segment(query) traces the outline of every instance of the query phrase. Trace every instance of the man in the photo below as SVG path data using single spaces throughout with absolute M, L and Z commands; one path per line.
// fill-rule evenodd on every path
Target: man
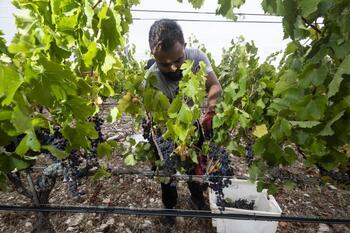
M 157 78 L 156 88 L 163 92 L 168 98 L 170 102 L 174 99 L 178 91 L 179 83 L 182 77 L 182 72 L 180 69 L 185 60 L 193 60 L 192 72 L 198 71 L 200 61 L 205 62 L 207 77 L 206 81 L 207 101 L 207 108 L 202 122 L 202 126 L 206 134 L 210 134 L 212 125 L 212 121 L 215 111 L 216 102 L 222 91 L 221 86 L 206 55 L 201 50 L 186 48 L 186 44 L 184 40 L 183 33 L 180 27 L 175 21 L 168 19 L 162 19 L 155 22 L 151 27 L 149 33 L 149 44 L 151 53 L 154 57 L 154 63 L 149 68 L 147 74 L 154 73 Z M 162 195 L 162 200 L 165 208 L 170 209 L 175 207 L 177 200 L 177 194 L 176 185 L 171 182 L 167 184 L 161 183 Z M 188 182 L 188 186 L 191 193 L 191 202 L 196 209 L 205 209 L 206 205 L 204 201 L 202 186 L 196 182 Z M 167 217 L 165 223 L 172 225 L 175 223 L 175 218 Z

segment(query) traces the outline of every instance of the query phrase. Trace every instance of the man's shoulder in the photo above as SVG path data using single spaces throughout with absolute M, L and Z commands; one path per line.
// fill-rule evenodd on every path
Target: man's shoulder
M 204 54 L 200 49 L 194 48 L 186 48 L 185 51 L 188 58 L 195 58 Z
M 187 60 L 191 60 L 199 62 L 199 61 L 203 61 L 207 60 L 207 56 L 204 52 L 199 49 L 195 48 L 186 48 L 186 58 Z

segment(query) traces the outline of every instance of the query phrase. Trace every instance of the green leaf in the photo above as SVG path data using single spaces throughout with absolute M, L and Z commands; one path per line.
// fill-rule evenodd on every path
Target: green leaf
M 88 1 L 90 0 L 85 0 L 84 3 L 84 12 L 86 16 L 87 19 L 87 23 L 86 23 L 88 27 L 91 27 L 92 26 L 92 22 L 94 14 L 94 11 L 90 2 Z
M 267 145 L 266 145 L 268 142 L 268 138 L 267 136 L 263 136 L 265 137 L 258 138 L 255 142 L 253 146 L 253 148 L 254 154 L 258 156 L 263 154 L 265 151 L 267 147 Z
M 189 0 L 189 1 L 195 9 L 197 9 L 201 8 L 204 2 L 204 0 Z
M 245 0 L 220 0 L 218 1 L 219 5 L 218 9 L 216 10 L 216 14 L 219 14 L 229 19 L 233 19 L 235 20 L 236 18 L 233 12 L 234 7 L 235 8 L 238 8 L 245 3 Z
M 185 142 L 186 139 L 189 132 L 189 129 L 188 128 L 183 126 L 180 124 L 176 124 L 172 126 L 174 132 L 181 142 Z
M 99 28 L 101 28 L 102 23 L 106 18 L 107 20 L 107 15 L 108 9 L 109 9 L 107 4 L 105 3 L 104 3 L 102 8 L 101 9 L 98 13 L 99 22 L 97 26 Z
M 324 94 L 316 96 L 309 95 L 304 97 L 302 100 L 297 103 L 291 105 L 290 108 L 294 111 L 298 112 L 298 117 L 302 120 L 320 120 L 323 116 L 327 106 L 327 98 Z
M 135 159 L 133 154 L 128 154 L 124 160 L 124 163 L 128 166 L 134 166 L 138 163 L 137 162 Z
M 112 69 L 114 64 L 117 62 L 113 55 L 109 54 L 108 53 L 105 57 L 105 60 L 101 68 L 104 73 L 107 74 L 108 71 Z
M 0 121 L 10 120 L 12 117 L 13 112 L 11 111 L 4 110 L 0 110 Z
M 329 85 L 328 93 L 327 94 L 328 98 L 329 98 L 335 95 L 339 90 L 340 85 L 343 80 L 343 77 L 341 77 L 345 74 L 350 74 L 350 55 L 347 55 L 343 62 L 340 65 L 333 79 Z
M 14 95 L 23 82 L 23 80 L 20 76 L 18 72 L 13 68 L 15 67 L 8 66 L 1 63 L 0 64 L 0 101 L 4 96 L 5 98 L 1 101 L 2 105 L 8 105 L 12 103 Z
M 304 108 L 306 118 L 310 118 L 308 117 L 310 116 L 312 120 L 318 120 L 322 118 L 325 110 L 326 109 L 327 97 L 325 96 L 319 96 L 309 102 L 305 108 L 305 110 Z
M 306 87 L 312 84 L 316 86 L 323 84 L 324 80 L 327 78 L 328 70 L 326 65 L 325 65 L 320 66 L 322 67 L 316 68 L 313 66 L 307 66 L 300 77 L 301 78 L 300 83 L 301 85 Z
M 253 165 L 250 166 L 248 170 L 249 175 L 249 179 L 251 182 L 255 182 L 259 177 L 261 175 L 261 171 L 260 171 L 259 167 L 253 164 Z
M 52 91 L 51 93 L 55 96 L 57 100 L 65 100 L 67 99 L 67 95 L 64 89 L 63 89 L 59 86 L 54 84 L 52 85 L 51 86 L 51 91 Z
M 265 124 L 261 124 L 263 125 L 257 125 L 254 130 L 253 133 L 253 135 L 259 138 L 263 137 L 264 135 L 268 134 L 268 132 L 267 128 Z
M 98 180 L 98 179 L 106 177 L 109 178 L 107 177 L 111 177 L 112 174 L 109 172 L 104 168 L 98 168 L 96 171 L 96 172 L 92 178 L 94 183 L 95 182 Z
M 302 128 L 312 128 L 320 124 L 322 122 L 316 121 L 290 121 L 290 122 L 292 126 L 296 126 Z
M 302 14 L 304 17 L 308 17 L 310 14 L 314 13 L 317 9 L 318 4 L 324 0 L 313 0 L 309 1 L 307 0 L 303 0 L 301 1 L 297 1 L 300 9 L 301 9 Z
M 298 48 L 296 43 L 293 41 L 291 43 L 290 41 L 287 45 L 285 52 L 285 54 L 290 54 L 295 52 L 295 50 L 296 52 Z
M 93 59 L 96 57 L 98 49 L 97 47 L 97 43 L 93 41 L 92 41 L 88 47 L 88 51 L 84 54 L 82 56 L 84 62 L 87 67 L 91 67 L 93 63 Z
M 108 117 L 108 121 L 111 123 L 113 123 L 117 120 L 119 113 L 118 109 L 117 107 L 113 107 L 110 111 L 110 113 Z
M 261 4 L 262 8 L 263 6 L 264 11 L 269 13 L 273 15 L 279 15 L 283 14 L 284 10 L 283 5 L 283 1 L 281 0 L 263 0 Z
M 26 152 L 30 149 L 34 151 L 39 152 L 41 147 L 40 143 L 37 138 L 34 132 L 32 131 L 31 131 L 26 134 L 26 135 L 21 141 L 17 147 L 16 150 L 16 154 L 21 155 L 19 156 L 24 156 Z
M 277 118 L 277 119 L 274 124 L 271 128 L 271 136 L 277 141 L 282 139 L 285 137 L 289 137 L 291 134 L 291 126 L 289 122 L 286 119 L 282 118 Z
M 9 173 L 15 170 L 15 169 L 18 171 L 25 169 L 29 167 L 33 164 L 33 161 L 31 161 L 25 160 L 13 154 L 11 155 L 7 155 L 3 153 L 0 153 L 0 171 L 7 173 Z
M 121 22 L 121 16 L 118 12 L 111 8 L 109 8 L 106 13 L 107 13 L 106 17 L 102 16 L 105 18 L 100 18 L 100 22 L 99 24 L 101 27 L 101 39 L 104 44 L 105 44 L 109 51 L 114 51 L 117 47 L 118 45 L 122 45 L 123 43 L 122 29 Z M 105 6 L 102 11 L 101 12 L 105 10 Z
M 38 127 L 45 128 L 50 128 L 50 124 L 48 120 L 46 119 L 45 118 L 45 117 L 39 115 L 35 117 L 32 120 L 32 124 L 34 128 Z
M 113 149 L 112 145 L 108 142 L 103 142 L 105 143 L 100 143 L 97 148 L 97 154 L 99 158 L 103 158 L 105 156 L 109 159 L 110 159 L 113 151 Z
M 278 191 L 278 189 L 276 185 L 272 183 L 270 183 L 268 187 L 268 194 L 271 195 L 275 195 Z
M 182 100 L 180 96 L 178 94 L 172 102 L 168 110 L 168 114 L 170 118 L 175 118 L 177 117 L 180 110 L 182 106 Z
M 287 70 L 280 78 L 280 79 L 276 84 L 275 88 L 273 92 L 273 95 L 276 96 L 281 94 L 292 88 L 296 87 L 297 83 L 297 75 L 294 71 L 290 70 Z
M 53 0 L 49 2 L 51 3 L 52 15 L 51 15 L 53 23 L 57 24 L 57 29 L 63 31 L 68 30 L 72 30 L 77 26 L 79 17 L 80 15 L 80 7 L 75 1 L 71 0 L 59 1 L 61 0 Z
M 83 121 L 85 121 L 89 115 L 90 116 L 94 114 L 95 108 L 91 103 L 88 102 L 87 103 L 85 99 L 79 96 L 71 96 L 65 103 L 68 109 L 69 108 L 71 110 L 75 117 Z
M 182 104 L 182 106 L 179 112 L 178 117 L 179 121 L 184 123 L 187 124 L 191 123 L 192 121 L 192 117 L 193 119 L 192 113 L 188 106 L 186 105 L 188 104 Z
M 24 113 L 21 110 L 18 106 L 16 106 L 12 114 L 11 122 L 15 127 L 18 131 L 22 133 L 30 131 L 33 129 L 31 122 L 32 122 L 32 119 Z
M 198 164 L 198 157 L 195 151 L 191 151 L 190 154 L 191 161 L 196 164 Z
M 69 154 L 65 151 L 60 150 L 55 147 L 56 146 L 50 145 L 43 145 L 42 148 L 47 150 L 55 157 L 60 160 L 62 160 L 68 157 Z
M 334 132 L 331 127 L 333 124 L 334 123 L 338 120 L 344 115 L 345 111 L 345 110 L 341 112 L 336 115 L 329 121 L 327 123 L 325 127 L 319 134 L 321 136 L 330 136 L 334 134 Z
M 120 114 L 121 114 L 126 111 L 126 110 L 129 106 L 131 103 L 131 99 L 132 97 L 130 92 L 126 93 L 118 102 L 118 106 L 117 106 L 119 113 Z
M 259 99 L 256 104 L 256 105 L 262 109 L 264 109 L 266 106 L 262 99 Z
M 73 148 L 77 148 L 82 147 L 86 149 L 90 148 L 90 142 L 87 138 L 94 139 L 98 138 L 98 135 L 96 131 L 92 122 L 86 123 L 78 122 L 74 128 L 68 125 L 64 126 L 63 130 L 62 131 L 62 135 L 69 141 Z
M 213 129 L 214 129 L 218 128 L 224 124 L 224 123 L 223 119 L 215 115 L 213 119 L 213 127 L 212 125 Z
M 296 154 L 292 148 L 288 147 L 287 147 L 283 150 L 285 151 L 284 155 L 284 159 L 289 163 L 287 164 L 291 164 L 297 160 L 298 158 L 297 154 Z
M 156 110 L 164 112 L 162 111 L 164 111 L 168 109 L 169 108 L 169 104 L 170 104 L 168 99 L 162 92 L 158 91 L 157 90 L 154 101 L 155 99 L 156 107 L 157 107 Z

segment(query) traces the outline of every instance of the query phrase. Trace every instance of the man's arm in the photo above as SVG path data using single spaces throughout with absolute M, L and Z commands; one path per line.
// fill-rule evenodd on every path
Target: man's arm
M 216 106 L 217 98 L 221 95 L 222 91 L 222 88 L 214 72 L 212 71 L 207 74 L 206 86 L 206 90 L 208 94 L 208 98 L 207 102 L 208 106 L 207 111 L 214 111 Z

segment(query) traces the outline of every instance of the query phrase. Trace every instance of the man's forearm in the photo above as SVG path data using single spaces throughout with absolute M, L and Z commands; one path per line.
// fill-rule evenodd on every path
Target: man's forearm
M 220 96 L 222 92 L 222 89 L 220 84 L 215 84 L 211 86 L 208 92 L 208 97 L 207 104 L 208 102 L 208 107 L 207 111 L 214 111 L 215 109 L 216 104 L 217 100 Z

